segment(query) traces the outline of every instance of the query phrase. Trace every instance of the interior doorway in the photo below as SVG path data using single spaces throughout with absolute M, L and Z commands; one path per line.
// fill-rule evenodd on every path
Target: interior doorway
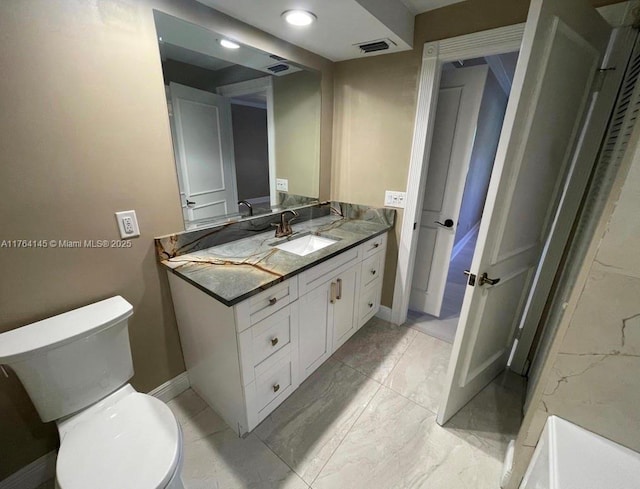
M 518 51 L 443 63 L 434 127 L 414 269 L 408 316 L 408 323 L 418 330 L 453 344 L 467 283 L 464 271 L 470 269 L 499 140 L 518 57 Z

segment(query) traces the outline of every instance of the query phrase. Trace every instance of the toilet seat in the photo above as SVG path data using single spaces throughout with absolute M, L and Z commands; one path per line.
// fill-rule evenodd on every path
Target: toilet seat
M 148 395 L 135 392 L 76 424 L 65 435 L 62 441 L 57 460 L 56 478 L 59 489 L 127 489 L 163 489 L 170 481 L 179 465 L 181 454 L 181 432 L 175 416 L 164 403 Z

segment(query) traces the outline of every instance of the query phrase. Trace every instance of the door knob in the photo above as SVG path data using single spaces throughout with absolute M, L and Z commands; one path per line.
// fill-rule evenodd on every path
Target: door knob
M 434 221 L 435 223 L 447 228 L 452 228 L 454 224 L 454 221 L 451 219 L 447 219 L 443 222 L 445 223 L 438 221 Z
M 499 278 L 492 279 L 488 277 L 487 273 L 485 271 L 480 277 L 478 281 L 479 285 L 481 286 L 485 284 L 494 285 L 495 285 L 499 283 L 501 279 Z

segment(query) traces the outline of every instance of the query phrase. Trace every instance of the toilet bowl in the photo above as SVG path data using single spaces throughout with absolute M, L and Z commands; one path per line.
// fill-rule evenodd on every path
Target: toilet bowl
M 132 306 L 121 297 L 117 296 L 51 318 L 0 334 L 0 364 L 9 365 L 19 377 L 43 421 L 56 421 L 60 439 L 56 468 L 56 487 L 60 489 L 184 489 L 181 479 L 182 459 L 182 433 L 175 416 L 163 402 L 151 396 L 137 392 L 128 382 L 133 373 L 128 333 L 128 319 L 132 313 Z

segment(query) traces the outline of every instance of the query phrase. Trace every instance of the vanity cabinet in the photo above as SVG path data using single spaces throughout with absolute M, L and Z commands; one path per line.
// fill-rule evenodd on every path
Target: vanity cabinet
M 355 264 L 338 273 L 333 274 L 320 285 L 300 298 L 299 302 L 300 308 L 303 312 L 303 319 L 300 324 L 299 331 L 300 381 L 304 380 L 317 368 L 345 341 L 357 330 L 357 314 L 360 268 L 360 263 Z
M 192 388 L 241 436 L 252 430 L 281 403 L 338 348 L 379 310 L 386 243 L 386 234 L 367 241 L 233 306 L 229 307 L 172 273 L 168 274 L 186 367 Z

